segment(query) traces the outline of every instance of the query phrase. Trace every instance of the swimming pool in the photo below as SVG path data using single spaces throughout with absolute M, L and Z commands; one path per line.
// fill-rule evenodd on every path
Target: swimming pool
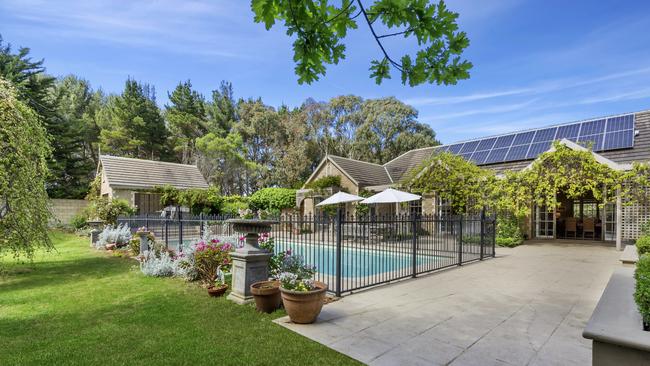
M 341 273 L 342 277 L 362 277 L 379 275 L 383 273 L 404 270 L 410 270 L 412 267 L 412 253 L 377 250 L 370 250 L 365 248 L 349 247 L 343 247 L 341 254 Z M 276 242 L 276 251 L 279 252 L 291 249 L 292 253 L 303 256 L 306 264 L 315 265 L 318 273 L 332 276 L 336 275 L 336 248 L 331 246 L 323 246 L 307 244 L 284 243 Z M 431 256 L 422 256 L 420 255 L 416 257 L 416 265 L 422 265 L 441 257 Z

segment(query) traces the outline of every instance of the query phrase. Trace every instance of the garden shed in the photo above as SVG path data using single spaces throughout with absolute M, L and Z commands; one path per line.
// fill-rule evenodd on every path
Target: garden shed
M 139 214 L 145 214 L 159 212 L 163 208 L 160 202 L 160 195 L 153 192 L 154 188 L 168 185 L 178 189 L 203 188 L 208 188 L 208 184 L 198 168 L 194 165 L 182 164 L 105 155 L 101 155 L 96 174 L 101 177 L 101 186 L 100 193 L 103 197 L 124 199 L 137 208 Z

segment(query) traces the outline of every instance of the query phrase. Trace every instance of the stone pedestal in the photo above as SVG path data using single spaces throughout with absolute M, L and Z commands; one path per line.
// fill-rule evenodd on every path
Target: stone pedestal
M 227 298 L 239 304 L 245 304 L 255 301 L 250 290 L 250 285 L 256 282 L 268 280 L 268 264 L 271 254 L 265 251 L 259 251 L 251 253 L 247 252 L 240 252 L 238 251 L 231 254 L 233 262 L 232 271 L 232 291 Z
M 138 232 L 135 234 L 139 237 L 140 241 L 140 249 L 139 253 L 142 255 L 143 254 L 147 251 L 149 250 L 149 237 L 148 239 L 149 232 Z
M 92 229 L 90 232 L 90 246 L 93 247 L 94 247 L 96 242 L 98 241 L 98 237 L 101 232 L 100 230 L 96 229 Z
M 256 282 L 268 280 L 269 275 L 268 270 L 268 266 L 269 260 L 272 254 L 258 246 L 259 234 L 269 232 L 274 221 L 253 219 L 232 219 L 227 221 L 232 224 L 235 232 L 245 233 L 246 240 L 243 247 L 238 249 L 231 255 L 233 263 L 232 272 L 232 290 L 228 299 L 240 304 L 246 304 L 254 301 L 250 288 L 251 284 Z

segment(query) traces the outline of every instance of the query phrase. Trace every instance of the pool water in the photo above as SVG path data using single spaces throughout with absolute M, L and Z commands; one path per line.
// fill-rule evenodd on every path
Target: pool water
M 412 253 L 399 253 L 346 247 L 342 248 L 341 269 L 341 273 L 343 277 L 361 277 L 378 275 L 384 273 L 402 270 L 406 271 L 410 271 L 412 264 Z M 276 242 L 276 251 L 279 252 L 291 249 L 292 253 L 303 256 L 305 263 L 315 265 L 318 273 L 329 275 L 336 275 L 336 248 L 328 246 L 320 246 L 305 244 L 298 244 L 280 243 Z M 442 257 L 430 256 L 416 256 L 416 265 L 425 264 Z

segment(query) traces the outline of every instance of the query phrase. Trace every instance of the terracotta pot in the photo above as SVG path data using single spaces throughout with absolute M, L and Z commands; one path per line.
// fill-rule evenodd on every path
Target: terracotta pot
M 282 303 L 282 300 L 279 289 L 280 285 L 279 281 L 262 281 L 251 284 L 250 288 L 255 300 L 257 310 L 261 312 L 271 313 L 279 308 Z
M 222 285 L 217 287 L 213 286 L 208 287 L 207 290 L 209 295 L 213 297 L 217 297 L 222 296 L 226 292 L 228 288 L 228 284 L 224 284 Z
M 327 284 L 320 282 L 315 282 L 316 289 L 308 292 L 301 292 L 289 290 L 280 287 L 280 291 L 282 296 L 282 300 L 285 308 L 292 322 L 302 324 L 306 324 L 313 323 L 317 318 L 321 311 L 324 301 L 326 292 L 328 288 Z

